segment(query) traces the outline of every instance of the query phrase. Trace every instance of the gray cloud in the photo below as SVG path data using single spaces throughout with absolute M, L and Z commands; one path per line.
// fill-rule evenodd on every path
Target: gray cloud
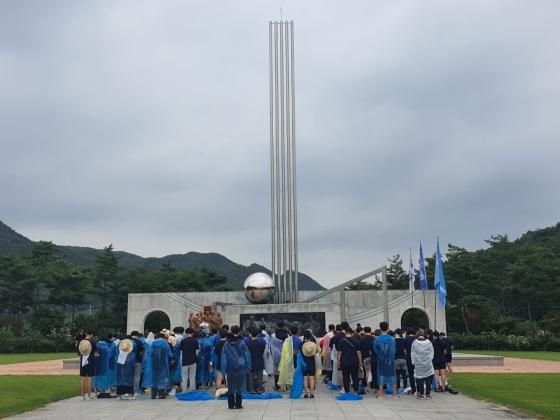
M 328 286 L 378 266 L 394 253 L 407 254 L 422 239 L 431 254 L 437 234 L 443 241 L 477 249 L 490 234 L 507 233 L 514 237 L 526 230 L 557 223 L 560 198 L 557 192 L 560 121 L 556 115 L 560 105 L 559 5 L 553 1 L 540 2 L 538 9 L 528 1 L 421 2 L 354 2 L 351 7 L 335 2 L 190 2 L 171 1 L 5 2 L 0 19 L 0 169 L 1 219 L 32 239 L 101 247 L 112 241 L 117 248 L 151 257 L 194 250 L 220 252 L 241 263 L 269 263 L 268 70 L 267 21 L 280 15 L 296 20 L 296 63 L 300 257 L 301 269 Z

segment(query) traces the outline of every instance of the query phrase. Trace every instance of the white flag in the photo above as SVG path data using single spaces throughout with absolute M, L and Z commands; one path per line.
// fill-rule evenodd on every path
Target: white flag
M 412 260 L 411 249 L 410 250 L 410 257 L 409 262 L 410 260 L 409 269 L 409 274 L 408 272 L 409 280 L 409 292 L 412 293 L 415 291 L 415 273 L 413 264 Z

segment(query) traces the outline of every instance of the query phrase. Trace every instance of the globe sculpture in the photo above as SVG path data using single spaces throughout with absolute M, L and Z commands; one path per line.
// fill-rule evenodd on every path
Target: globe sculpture
M 274 284 L 272 278 L 268 275 L 264 273 L 253 273 L 244 281 L 244 289 L 245 295 L 248 301 L 255 304 L 264 304 L 273 302 L 274 294 Z

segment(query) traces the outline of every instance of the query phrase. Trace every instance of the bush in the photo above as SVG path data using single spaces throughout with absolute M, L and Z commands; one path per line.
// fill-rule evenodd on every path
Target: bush
M 479 335 L 450 334 L 449 338 L 453 343 L 456 350 L 491 350 L 514 351 L 526 350 L 533 351 L 560 351 L 560 337 L 555 336 L 548 332 L 538 330 L 534 336 L 514 335 L 499 335 L 495 333 L 483 333 Z

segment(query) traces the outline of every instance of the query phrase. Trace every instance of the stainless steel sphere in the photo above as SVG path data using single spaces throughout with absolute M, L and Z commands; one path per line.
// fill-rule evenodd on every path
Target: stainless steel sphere
M 248 301 L 252 303 L 259 304 L 272 303 L 274 296 L 274 284 L 272 278 L 268 275 L 264 273 L 253 273 L 244 281 L 244 292 Z

